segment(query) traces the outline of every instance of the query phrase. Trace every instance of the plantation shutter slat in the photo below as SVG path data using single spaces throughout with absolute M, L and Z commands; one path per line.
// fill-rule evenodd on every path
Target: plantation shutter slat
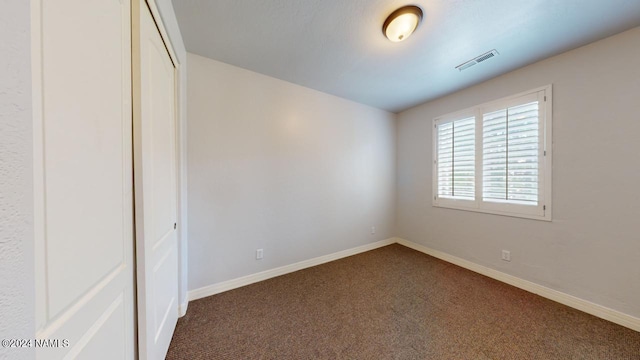
M 441 124 L 437 129 L 438 151 L 437 167 L 438 171 L 438 187 L 437 192 L 439 196 L 453 196 L 453 185 L 452 180 L 453 170 L 453 161 L 452 157 L 453 151 L 452 147 L 453 143 L 453 124 L 451 123 Z
M 470 200 L 475 200 L 475 146 L 476 142 L 475 125 L 475 118 L 472 117 L 442 124 L 438 126 L 437 130 L 438 158 L 437 156 L 438 185 L 437 192 L 438 196 L 448 198 Z
M 502 199 L 506 198 L 507 189 L 506 184 L 506 160 L 507 156 L 506 149 L 507 114 L 506 109 L 488 113 L 483 115 L 483 199 L 487 200 L 492 199 Z
M 539 116 L 538 101 L 482 114 L 483 136 L 483 187 L 482 192 L 484 201 L 511 202 L 522 204 L 538 205 L 539 180 L 538 176 L 539 160 Z

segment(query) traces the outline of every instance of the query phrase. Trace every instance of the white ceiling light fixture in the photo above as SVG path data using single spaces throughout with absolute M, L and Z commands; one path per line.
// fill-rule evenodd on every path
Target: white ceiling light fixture
M 422 10 L 417 6 L 410 5 L 399 8 L 389 15 L 385 21 L 382 28 L 383 32 L 388 39 L 393 42 L 399 42 L 404 40 L 410 36 L 417 28 L 422 20 L 423 14 Z

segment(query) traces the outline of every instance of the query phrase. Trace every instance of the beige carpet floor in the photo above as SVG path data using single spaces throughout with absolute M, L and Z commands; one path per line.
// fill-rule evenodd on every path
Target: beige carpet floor
M 179 321 L 166 359 L 453 359 L 640 359 L 640 333 L 573 309 L 399 245 L 395 244 L 385 247 L 191 302 L 186 315 Z

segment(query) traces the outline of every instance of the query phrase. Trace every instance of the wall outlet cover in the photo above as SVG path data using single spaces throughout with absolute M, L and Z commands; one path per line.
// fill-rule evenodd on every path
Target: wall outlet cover
M 507 261 L 511 261 L 510 252 L 511 251 L 506 250 L 502 250 L 502 260 Z

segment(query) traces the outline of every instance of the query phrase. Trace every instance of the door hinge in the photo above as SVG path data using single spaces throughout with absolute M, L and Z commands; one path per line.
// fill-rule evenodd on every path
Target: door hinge
M 543 156 L 546 156 L 547 155 L 547 151 L 545 150 L 544 149 Z
M 544 101 L 546 102 L 547 101 L 547 97 L 545 95 L 544 97 Z
M 177 229 L 177 223 L 173 223 L 175 224 L 173 226 L 174 230 Z
M 546 205 L 543 205 L 543 211 L 546 211 Z

